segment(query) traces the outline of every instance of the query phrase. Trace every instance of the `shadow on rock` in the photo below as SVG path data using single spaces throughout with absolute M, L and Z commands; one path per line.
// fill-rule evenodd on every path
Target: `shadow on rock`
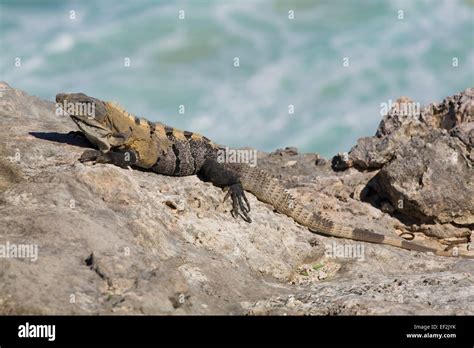
M 67 144 L 86 148 L 90 148 L 94 146 L 79 132 L 60 133 L 56 132 L 29 132 L 29 134 L 39 139 L 50 141 Z

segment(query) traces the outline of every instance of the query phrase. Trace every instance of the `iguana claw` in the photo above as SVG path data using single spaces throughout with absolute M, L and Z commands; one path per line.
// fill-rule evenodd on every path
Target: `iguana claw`
M 243 220 L 249 223 L 253 222 L 249 216 L 248 217 L 248 212 L 250 212 L 250 205 L 246 197 L 243 189 L 240 183 L 239 183 L 228 186 L 228 191 L 225 197 L 224 196 L 224 201 L 230 196 L 232 200 L 232 205 L 233 207 L 231 211 L 232 216 L 235 218 L 238 216 L 242 217 Z
M 100 151 L 91 149 L 89 150 L 84 151 L 79 159 L 79 161 L 83 163 L 92 161 L 95 163 L 102 154 Z

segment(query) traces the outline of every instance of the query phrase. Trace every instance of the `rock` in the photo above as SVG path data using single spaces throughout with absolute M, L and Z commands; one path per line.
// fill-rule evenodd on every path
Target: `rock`
M 442 258 L 386 246 L 327 237 L 311 233 L 307 229 L 248 194 L 253 222 L 249 224 L 230 217 L 230 202 L 222 202 L 225 192 L 194 177 L 168 177 L 145 171 L 123 169 L 107 164 L 82 164 L 77 161 L 83 151 L 91 146 L 86 140 L 68 133 L 77 128 L 69 118 L 55 115 L 55 103 L 36 98 L 2 83 L 5 88 L 0 104 L 0 257 L 0 314 L 345 314 L 473 314 L 473 262 L 453 258 Z M 272 154 L 258 153 L 258 166 L 269 171 L 279 178 L 292 195 L 322 214 L 349 226 L 362 227 L 393 235 L 401 221 L 358 198 L 374 196 L 373 189 L 363 194 L 362 189 L 379 173 L 353 170 L 335 173 L 327 162 L 315 166 L 315 154 L 300 154 L 294 149 Z M 7 247 L 23 244 L 37 251 L 37 259 L 4 255 Z M 436 227 L 435 236 L 460 235 L 456 226 L 444 224 Z M 361 250 L 363 258 L 340 257 L 331 250 Z M 439 245 L 436 238 L 417 233 L 415 241 L 431 245 Z M 453 146 L 461 146 L 462 140 L 454 138 Z M 294 165 L 281 168 L 287 161 L 297 161 Z M 438 282 L 424 282 L 428 274 Z M 431 210 L 445 212 L 438 205 Z
M 295 147 L 287 147 L 284 149 L 278 149 L 271 153 L 271 155 L 282 156 L 290 156 L 297 155 L 298 153 L 298 149 Z
M 289 161 L 285 163 L 282 167 L 290 167 L 295 165 L 296 163 L 297 165 L 297 161 Z
M 469 225 L 474 224 L 474 190 L 472 162 L 466 158 L 468 154 L 465 146 L 460 140 L 438 130 L 433 130 L 429 135 L 422 137 L 414 137 L 407 143 L 397 149 L 393 160 L 382 168 L 376 178 L 380 192 L 388 197 L 391 203 L 398 211 L 423 223 L 455 223 L 459 225 Z
M 421 109 L 419 113 L 414 112 L 418 107 L 401 108 L 399 104 L 410 105 L 417 104 L 405 97 L 399 99 L 391 110 L 384 117 L 380 123 L 375 136 L 359 139 L 358 144 L 349 151 L 349 159 L 353 161 L 355 165 L 362 169 L 379 169 L 385 164 L 392 160 L 398 147 L 409 142 L 413 136 L 421 137 L 429 134 L 436 129 L 443 129 L 457 133 L 464 139 L 468 139 L 472 127 L 474 108 L 474 88 L 468 88 L 463 92 L 444 99 L 442 103 L 433 103 Z M 403 109 L 408 109 L 409 112 L 399 112 Z
M 353 160 L 349 158 L 347 151 L 342 153 L 339 153 L 332 158 L 331 162 L 331 166 L 334 171 L 343 171 L 353 166 L 354 164 Z
M 402 128 L 406 125 L 419 122 L 419 109 L 418 104 L 414 102 L 411 98 L 407 97 L 399 97 L 390 109 L 388 113 L 385 115 L 380 123 L 376 133 L 376 136 L 380 138 L 388 135 Z
M 462 124 L 474 122 L 474 88 L 468 88 L 461 93 L 446 98 L 440 103 L 433 103 L 424 108 L 422 115 L 423 122 L 428 125 L 430 129 L 435 128 L 450 130 Z
M 395 211 L 395 209 L 391 203 L 387 201 L 383 201 L 381 204 L 381 210 L 386 213 L 393 214 Z
M 326 160 L 318 154 L 315 154 L 315 160 L 314 162 L 316 166 L 317 164 L 317 166 L 326 164 Z
M 471 148 L 471 152 L 472 154 L 472 149 L 474 146 L 474 122 L 470 122 L 468 123 L 463 123 L 456 126 L 451 129 L 449 133 L 451 136 L 459 138 L 464 144 L 470 146 Z M 474 159 L 471 155 L 471 159 L 474 160 Z
M 359 139 L 357 145 L 351 149 L 345 161 L 336 162 L 340 168 L 345 169 L 352 163 L 355 168 L 361 170 L 381 170 L 370 184 L 370 189 L 375 190 L 379 201 L 388 200 L 396 212 L 417 223 L 452 223 L 470 227 L 474 222 L 474 187 L 472 181 L 473 173 L 472 169 L 474 157 L 473 149 L 474 139 L 474 88 L 469 88 L 461 93 L 446 98 L 440 103 L 433 103 L 423 108 L 402 106 L 417 104 L 405 96 L 397 100 L 391 110 L 385 115 L 378 128 L 375 136 Z M 386 213 L 391 211 L 381 207 Z
M 442 224 L 444 225 L 436 224 L 422 224 L 418 230 L 422 231 L 425 235 L 435 237 L 440 239 L 455 238 L 460 238 L 466 240 L 470 240 L 471 232 L 469 228 L 457 228 L 450 224 Z

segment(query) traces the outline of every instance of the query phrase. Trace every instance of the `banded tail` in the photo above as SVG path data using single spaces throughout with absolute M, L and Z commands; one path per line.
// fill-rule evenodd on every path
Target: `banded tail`
M 457 255 L 450 251 L 428 247 L 393 236 L 388 236 L 364 229 L 358 228 L 352 228 L 338 224 L 310 210 L 294 200 L 290 193 L 281 186 L 278 179 L 274 177 L 266 171 L 249 166 L 245 164 L 225 164 L 226 168 L 238 174 L 244 190 L 248 191 L 255 195 L 258 199 L 273 206 L 276 210 L 292 218 L 297 222 L 314 232 L 330 236 L 380 244 L 385 244 L 409 250 L 423 252 L 431 252 L 436 255 L 443 256 L 460 256 L 466 258 L 474 258 L 474 255 L 464 254 L 458 251 Z

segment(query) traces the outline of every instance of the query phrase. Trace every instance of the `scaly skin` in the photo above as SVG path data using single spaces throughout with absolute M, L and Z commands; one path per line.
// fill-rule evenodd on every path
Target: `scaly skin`
M 227 196 L 231 197 L 233 206 L 232 213 L 234 217 L 240 216 L 247 222 L 251 221 L 249 216 L 250 206 L 245 195 L 244 190 L 252 193 L 260 200 L 273 206 L 278 211 L 292 218 L 297 222 L 315 232 L 330 236 L 380 244 L 384 244 L 415 251 L 430 252 L 442 256 L 458 256 L 452 252 L 423 246 L 398 237 L 382 235 L 369 230 L 358 228 L 350 228 L 336 223 L 313 212 L 294 200 L 291 196 L 281 185 L 278 180 L 265 171 L 243 164 L 217 163 L 218 151 L 223 148 L 201 135 L 176 129 L 160 123 L 155 123 L 135 117 L 116 104 L 102 101 L 89 97 L 82 93 L 70 94 L 61 93 L 56 96 L 57 103 L 93 103 L 95 107 L 95 117 L 87 117 L 76 113 L 69 113 L 81 131 L 99 150 L 87 150 L 81 157 L 81 161 L 92 161 L 96 163 L 111 163 L 122 167 L 135 166 L 151 170 L 160 174 L 178 176 L 197 175 L 204 180 L 210 181 L 216 186 L 229 189 Z M 474 258 L 472 255 L 458 253 L 460 257 Z
M 297 222 L 315 232 L 329 236 L 344 238 L 367 242 L 390 245 L 404 249 L 422 252 L 431 252 L 440 256 L 456 256 L 453 251 L 449 251 L 427 247 L 419 244 L 408 241 L 398 237 L 383 235 L 369 230 L 358 228 L 352 228 L 342 225 L 323 217 L 319 214 L 313 212 L 294 200 L 291 196 L 281 185 L 278 180 L 265 171 L 241 164 L 226 164 L 226 168 L 238 174 L 243 187 L 247 191 L 251 192 L 260 200 L 271 205 L 278 211 L 292 218 Z M 472 255 L 466 254 L 459 252 L 458 255 L 467 258 L 474 258 Z

